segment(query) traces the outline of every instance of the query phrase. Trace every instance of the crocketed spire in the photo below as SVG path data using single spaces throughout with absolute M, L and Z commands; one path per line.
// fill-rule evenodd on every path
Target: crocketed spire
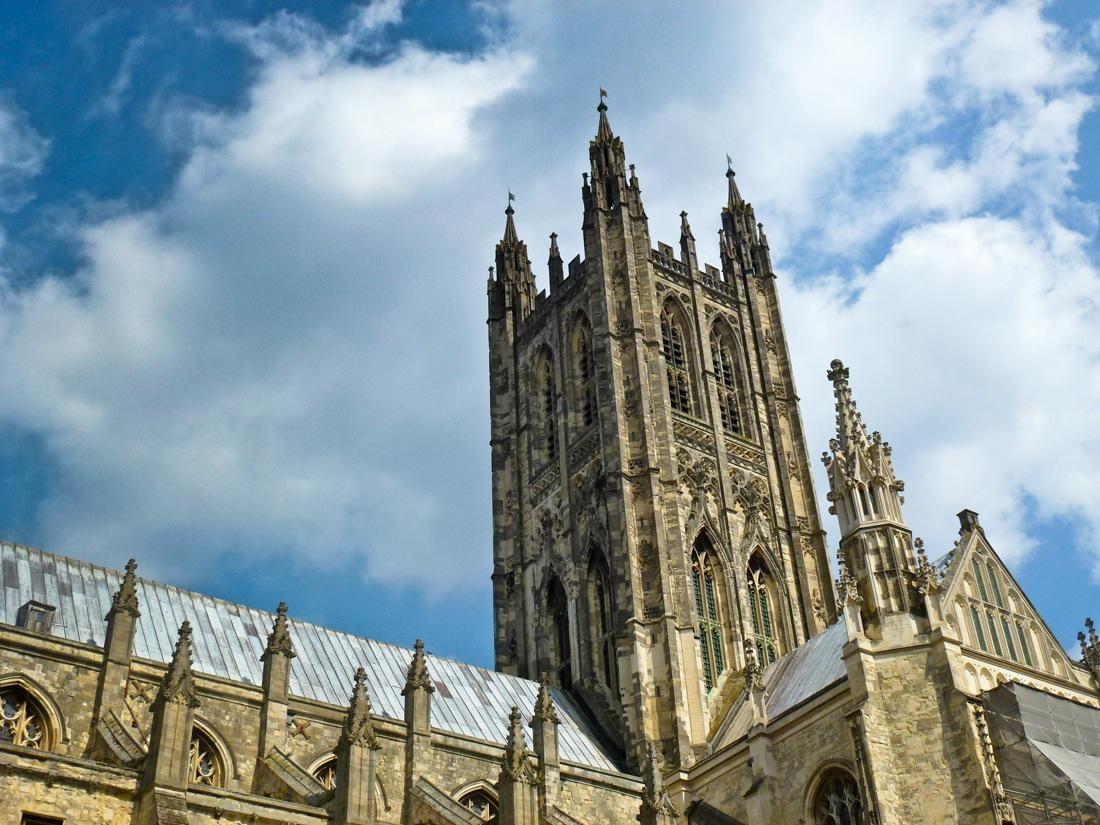
M 192 665 L 192 629 L 189 621 L 185 620 L 180 627 L 178 638 L 173 655 L 161 686 L 158 697 L 162 701 L 197 706 Z
M 855 403 L 848 380 L 850 372 L 840 359 L 835 359 L 831 362 L 827 377 L 833 384 L 835 399 L 837 438 L 841 452 L 847 452 L 851 443 L 864 449 L 869 445 L 868 433 Z
M 358 746 L 376 749 L 380 747 L 371 721 L 371 705 L 369 697 L 365 670 L 360 666 L 354 674 L 353 689 L 341 733 L 338 747 Z
M 507 735 L 505 750 L 502 760 L 502 770 L 509 777 L 513 779 L 530 779 L 526 758 L 527 752 L 524 735 L 522 714 L 517 706 L 512 706 L 509 718 L 509 727 Z
M 514 210 L 511 204 L 511 198 L 510 196 L 508 205 L 505 211 L 506 217 L 506 224 L 501 244 L 506 247 L 513 248 L 520 242 L 518 237 L 513 218 Z
M 727 155 L 727 170 L 726 175 L 728 182 L 728 198 L 726 210 L 732 212 L 744 205 L 744 201 L 740 193 L 737 185 L 735 179 L 736 174 L 732 167 L 732 162 Z
M 403 696 L 411 691 L 421 689 L 433 693 L 435 689 L 431 682 L 430 676 L 428 671 L 423 641 L 417 638 L 414 645 L 414 653 L 407 670 L 406 683 L 402 691 Z
M 113 598 L 111 607 L 107 615 L 108 620 L 114 613 L 126 613 L 136 618 L 140 616 L 138 596 L 136 590 L 136 577 L 135 572 L 138 565 L 134 559 L 129 559 L 125 566 L 125 572 L 119 587 Z
M 287 606 L 285 602 L 280 602 L 277 608 L 276 615 L 271 632 L 268 637 L 266 647 L 262 658 L 266 658 L 274 654 L 280 654 L 292 658 L 296 656 L 289 631 L 287 619 Z
M 533 712 L 533 721 L 540 720 L 559 725 L 560 721 L 551 695 L 549 677 L 547 673 L 543 671 L 540 675 L 540 684 Z
M 607 114 L 608 108 L 605 101 L 606 94 L 601 88 L 601 95 L 599 104 L 597 110 L 599 113 L 599 122 L 595 140 L 599 143 L 610 143 L 614 138 L 614 134 L 610 126 Z

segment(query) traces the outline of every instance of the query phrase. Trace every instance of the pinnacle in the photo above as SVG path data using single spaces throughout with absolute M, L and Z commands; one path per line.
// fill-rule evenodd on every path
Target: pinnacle
M 840 359 L 833 359 L 826 375 L 834 387 L 838 448 L 843 451 L 851 442 L 865 447 L 869 442 L 868 434 L 852 395 L 848 380 L 850 372 Z
M 285 602 L 280 602 L 277 608 L 276 615 L 271 632 L 268 637 L 267 644 L 263 655 L 263 659 L 273 654 L 281 654 L 290 658 L 296 657 L 289 631 L 287 619 L 287 606 Z
M 505 211 L 506 217 L 506 225 L 502 241 L 505 246 L 515 246 L 519 241 L 513 218 L 514 210 L 511 204 L 511 197 Z
M 366 671 L 360 665 L 355 672 L 353 679 L 353 688 L 340 739 L 342 745 L 356 745 L 376 748 L 378 745 L 371 721 L 371 705 L 367 685 Z
M 181 625 L 174 652 L 160 689 L 160 698 L 166 701 L 175 701 L 196 704 L 192 666 L 192 629 L 189 621 L 185 620 Z
M 694 240 L 694 238 L 688 220 L 688 214 L 685 210 L 680 213 L 681 221 L 681 241 L 686 240 Z
M 435 690 L 428 671 L 423 641 L 417 638 L 414 645 L 414 653 L 407 671 L 406 683 L 402 691 L 402 696 L 413 690 L 423 689 L 431 693 Z
M 560 259 L 560 253 L 557 241 L 558 236 L 556 232 L 552 232 L 549 237 L 550 239 L 550 257 L 553 258 Z
M 614 138 L 614 134 L 610 126 L 607 114 L 607 106 L 604 100 L 604 94 L 601 94 L 600 102 L 597 108 L 599 115 L 599 123 L 596 138 L 596 142 L 611 142 Z
M 138 596 L 136 590 L 136 572 L 137 564 L 134 559 L 129 559 L 125 566 L 125 572 L 118 590 L 113 597 L 110 611 L 108 615 L 119 612 L 125 612 L 135 617 L 140 617 Z
M 732 162 L 727 154 L 728 167 L 726 174 L 728 182 L 728 200 L 726 209 L 731 212 L 744 205 L 744 201 L 740 193 L 735 180 L 736 174 L 732 167 Z

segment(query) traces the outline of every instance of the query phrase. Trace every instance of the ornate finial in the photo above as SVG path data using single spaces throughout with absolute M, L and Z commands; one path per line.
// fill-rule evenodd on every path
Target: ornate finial
M 688 214 L 685 210 L 680 213 L 681 221 L 681 241 L 688 240 L 694 240 L 694 239 L 688 220 Z
M 291 658 L 296 657 L 289 631 L 287 619 L 287 604 L 281 601 L 278 606 L 273 624 L 262 659 L 277 654 Z
M 735 179 L 736 174 L 732 167 L 732 159 L 728 153 L 726 154 L 727 163 L 727 168 L 726 175 L 728 182 L 728 198 L 726 207 L 726 211 L 731 212 L 743 206 L 744 202 L 737 185 Z
M 841 607 L 845 605 L 859 605 L 863 603 L 863 598 L 859 593 L 858 584 L 845 565 L 840 569 L 840 575 L 835 583 L 836 587 L 838 602 Z
M 679 812 L 673 804 L 665 786 L 661 767 L 654 744 L 651 740 L 646 740 L 646 755 L 643 770 L 643 791 L 641 808 L 659 815 L 665 815 L 675 818 L 680 816 Z
M 922 595 L 941 592 L 943 589 L 942 578 L 938 570 L 929 560 L 925 552 L 923 539 L 918 537 L 913 541 L 916 549 L 917 563 L 915 568 L 911 575 L 911 581 L 915 590 Z
M 745 664 L 744 672 L 745 686 L 745 690 L 749 692 L 756 691 L 764 689 L 763 673 L 757 659 L 757 652 L 755 646 L 751 640 L 745 638 L 744 642 Z
M 129 559 L 125 566 L 125 571 L 118 590 L 113 597 L 111 607 L 108 613 L 107 618 L 116 613 L 126 613 L 136 618 L 140 616 L 138 596 L 136 590 L 136 577 L 135 573 L 137 566 L 135 559 Z
M 192 669 L 192 629 L 189 621 L 185 620 L 180 627 L 175 649 L 159 691 L 158 697 L 159 701 L 188 704 L 195 708 L 198 704 L 195 694 L 194 679 Z
M 600 88 L 600 101 L 597 110 L 599 113 L 599 124 L 596 139 L 596 143 L 609 143 L 614 137 L 607 116 L 607 107 L 605 100 L 607 93 L 603 88 Z
M 542 672 L 539 679 L 540 685 L 534 708 L 532 720 L 533 727 L 536 719 L 554 724 L 560 723 L 551 694 L 549 678 L 547 672 Z
M 338 747 L 357 746 L 379 749 L 381 747 L 374 730 L 371 718 L 371 705 L 368 692 L 366 672 L 363 667 L 358 667 L 353 678 L 353 690 L 350 697 L 348 710 L 341 731 Z
M 527 752 L 523 729 L 523 718 L 518 706 L 512 706 L 509 718 L 509 725 L 502 762 L 502 772 L 513 780 L 533 782 L 535 778 L 526 758 Z
M 430 676 L 428 671 L 423 641 L 417 638 L 414 645 L 414 653 L 408 668 L 406 683 L 401 695 L 405 695 L 412 690 L 425 690 L 430 693 L 434 693 L 435 689 L 431 682 Z
M 558 236 L 556 232 L 552 232 L 549 237 L 550 239 L 550 257 L 553 258 L 560 259 L 560 253 L 557 241 Z
M 1091 673 L 1095 681 L 1100 685 L 1100 637 L 1098 637 L 1092 617 L 1084 619 L 1087 632 L 1079 632 L 1077 636 L 1082 652 L 1082 662 Z
M 505 211 L 506 217 L 506 225 L 502 241 L 503 246 L 515 246 L 519 241 L 513 219 L 514 211 L 512 204 L 516 197 L 509 190 L 508 195 L 508 203 Z
M 605 101 L 605 100 L 608 95 L 607 91 L 601 87 L 599 89 L 599 96 L 600 100 L 597 111 L 606 111 L 607 107 Z

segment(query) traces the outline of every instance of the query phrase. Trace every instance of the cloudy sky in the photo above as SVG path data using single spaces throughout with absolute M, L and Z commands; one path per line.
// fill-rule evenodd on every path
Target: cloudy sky
M 637 166 L 654 238 L 676 243 L 681 208 L 688 210 L 704 256 L 714 262 L 727 152 L 770 237 L 815 465 L 832 431 L 832 400 L 824 370 L 835 355 L 846 360 L 865 419 L 893 443 L 910 524 L 936 554 L 951 548 L 960 508 L 972 507 L 1066 646 L 1100 595 L 1100 254 L 1098 245 L 1100 24 L 1091 1 L 1031 2 L 669 4 L 379 1 L 368 4 L 191 0 L 137 5 L 56 1 L 0 8 L 0 536 L 115 566 L 136 555 L 143 573 L 267 608 L 286 598 L 293 614 L 403 644 L 422 634 L 435 651 L 490 664 L 490 536 L 485 279 L 509 187 L 517 196 L 517 225 L 541 268 L 547 234 L 558 231 L 566 259 L 579 251 L 580 185 L 600 85 L 608 89 L 611 121 Z

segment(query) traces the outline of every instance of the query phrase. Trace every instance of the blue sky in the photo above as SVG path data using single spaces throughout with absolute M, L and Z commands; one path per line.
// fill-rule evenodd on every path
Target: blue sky
M 517 223 L 540 265 L 547 233 L 558 231 L 566 258 L 579 250 L 579 178 L 595 123 L 595 89 L 609 88 L 612 120 L 639 171 L 654 239 L 676 241 L 681 208 L 688 210 L 704 256 L 714 261 L 726 152 L 735 158 L 740 186 L 768 227 L 813 457 L 825 447 L 833 421 L 825 365 L 843 356 L 866 420 L 893 442 L 910 524 L 934 552 L 950 549 L 957 510 L 970 506 L 1066 646 L 1100 595 L 1100 439 L 1094 423 L 1100 399 L 1097 72 L 1100 30 L 1091 2 L 869 4 L 653 5 L 516 2 L 371 3 L 8 3 L 0 15 L 0 536 L 116 566 L 136 555 L 144 573 L 262 607 L 286 599 L 295 615 L 404 644 L 421 634 L 435 651 L 490 664 L 490 532 L 484 283 L 508 188 L 517 194 Z

